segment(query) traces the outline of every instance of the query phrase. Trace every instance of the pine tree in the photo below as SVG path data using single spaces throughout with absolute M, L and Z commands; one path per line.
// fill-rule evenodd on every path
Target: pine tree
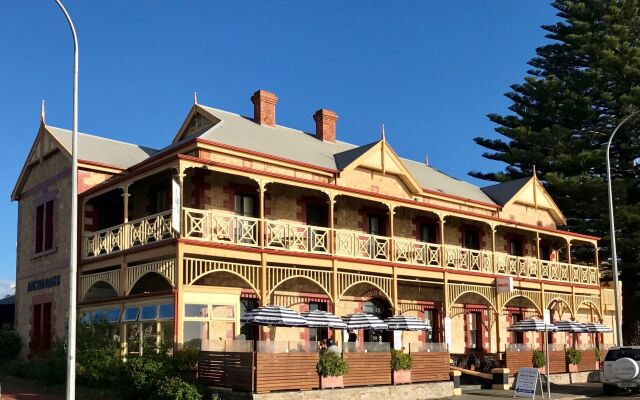
M 506 181 L 531 175 L 533 164 L 545 186 L 568 218 L 565 229 L 601 237 L 601 261 L 609 257 L 609 237 L 605 157 L 606 143 L 614 127 L 627 115 L 640 108 L 640 0 L 564 0 L 552 3 L 561 19 L 558 23 L 541 27 L 551 42 L 537 49 L 523 83 L 513 85 L 506 95 L 511 101 L 508 115 L 488 114 L 489 119 L 497 125 L 498 138 L 475 137 L 475 142 L 488 150 L 482 156 L 508 164 L 503 171 L 487 173 L 472 171 L 470 175 L 485 180 Z M 640 169 L 638 162 L 640 155 L 640 117 L 629 121 L 617 134 L 611 150 L 618 251 L 625 289 L 625 311 L 634 312 L 626 315 L 627 326 L 640 314 L 631 303 L 637 288 L 633 284 L 640 266 Z

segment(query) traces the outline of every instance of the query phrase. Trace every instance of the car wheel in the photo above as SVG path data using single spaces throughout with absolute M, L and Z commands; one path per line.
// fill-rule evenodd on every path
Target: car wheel
M 618 392 L 618 388 L 614 385 L 611 385 L 603 384 L 603 390 L 604 394 L 609 396 L 614 395 Z

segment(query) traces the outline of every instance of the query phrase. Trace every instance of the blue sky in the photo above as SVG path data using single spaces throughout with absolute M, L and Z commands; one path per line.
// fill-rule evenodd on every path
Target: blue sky
M 66 5 L 75 22 L 80 42 L 80 87 L 79 126 L 81 131 L 160 148 L 170 142 L 191 105 L 195 89 L 200 103 L 247 115 L 252 113 L 250 95 L 260 87 L 278 94 L 277 123 L 309 131 L 314 130 L 313 112 L 322 107 L 334 110 L 339 114 L 337 139 L 362 145 L 379 137 L 380 125 L 384 123 L 388 140 L 400 155 L 422 161 L 428 155 L 431 165 L 464 180 L 469 169 L 494 170 L 503 166 L 481 158 L 483 149 L 473 143 L 472 137 L 494 135 L 486 113 L 507 111 L 508 101 L 502 94 L 523 78 L 535 48 L 546 42 L 540 25 L 557 21 L 554 10 L 547 1 L 416 1 L 408 2 L 356 1 L 244 1 L 224 2 L 202 1 L 94 1 L 66 0 Z M 17 204 L 10 202 L 10 194 L 38 128 L 41 98 L 46 100 L 47 124 L 69 128 L 71 124 L 71 42 L 66 22 L 52 0 L 7 0 L 0 2 L 0 115 L 5 145 L 0 149 L 3 165 L 0 186 L 0 213 L 5 231 L 0 236 L 0 297 L 14 277 Z

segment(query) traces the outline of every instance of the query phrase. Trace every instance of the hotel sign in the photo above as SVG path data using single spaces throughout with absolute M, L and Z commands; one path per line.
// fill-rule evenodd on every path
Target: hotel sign
M 496 285 L 497 293 L 509 293 L 513 292 L 514 288 L 513 281 L 513 277 L 509 276 L 505 276 L 507 277 L 497 277 L 496 280 Z
M 60 274 L 55 276 L 49 277 L 36 280 L 28 282 L 27 287 L 27 292 L 30 292 L 44 289 L 49 288 L 60 286 Z
M 173 229 L 180 235 L 181 222 L 180 224 L 180 218 L 181 210 L 180 212 L 181 195 L 180 184 L 174 179 L 172 179 L 172 218 L 171 220 Z

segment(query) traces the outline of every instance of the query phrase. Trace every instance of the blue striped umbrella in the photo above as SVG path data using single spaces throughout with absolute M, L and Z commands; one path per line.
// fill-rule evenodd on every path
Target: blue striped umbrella
M 342 320 L 347 324 L 347 328 L 357 330 L 362 329 L 366 329 L 383 330 L 387 329 L 387 325 L 381 320 L 375 316 L 370 314 L 364 313 L 356 313 L 342 316 Z
M 388 330 L 411 331 L 423 331 L 425 330 L 430 331 L 432 330 L 431 326 L 427 323 L 415 317 L 402 315 L 397 315 L 385 319 L 384 321 L 388 326 Z
M 302 313 L 302 315 L 307 321 L 308 327 L 313 328 L 324 328 L 343 329 L 347 329 L 347 325 L 340 318 L 333 314 L 329 312 L 320 310 L 315 310 L 313 311 Z
M 248 312 L 241 318 L 241 322 L 244 323 L 257 325 L 280 326 L 307 326 L 307 320 L 296 311 L 280 306 L 266 306 L 264 307 L 259 307 Z

